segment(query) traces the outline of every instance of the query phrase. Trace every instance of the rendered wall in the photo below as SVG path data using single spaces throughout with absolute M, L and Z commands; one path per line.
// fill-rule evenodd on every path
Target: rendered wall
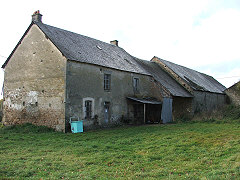
M 66 60 L 54 45 L 50 42 L 36 25 L 33 25 L 24 38 L 16 50 L 5 68 L 4 79 L 4 111 L 3 109 L 4 117 L 3 122 L 7 125 L 20 124 L 28 122 L 38 125 L 44 125 L 55 129 L 59 131 L 65 131 L 65 106 L 64 102 L 65 94 L 65 76 Z
M 67 97 L 66 102 L 66 120 L 69 121 L 70 117 L 79 117 L 84 120 L 84 129 L 91 129 L 97 126 L 110 126 L 115 125 L 120 123 L 121 118 L 133 118 L 132 109 L 129 105 L 128 101 L 126 97 L 130 96 L 141 97 L 155 97 L 160 100 L 161 98 L 159 87 L 153 85 L 153 80 L 150 76 L 121 71 L 83 63 L 80 63 L 72 61 L 68 61 L 67 70 L 67 89 L 66 93 Z M 98 119 L 84 119 L 84 103 L 84 99 L 91 98 L 94 102 L 94 115 Z M 111 91 L 104 91 L 104 73 L 108 73 L 111 74 Z M 110 102 L 110 119 L 108 123 L 105 122 L 104 117 L 104 102 Z M 133 77 L 139 78 L 139 92 L 135 93 L 133 89 Z

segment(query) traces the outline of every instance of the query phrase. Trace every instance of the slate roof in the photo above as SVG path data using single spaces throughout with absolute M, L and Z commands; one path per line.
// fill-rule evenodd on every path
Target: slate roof
M 148 72 L 136 63 L 134 57 L 129 54 L 123 49 L 120 47 L 107 43 L 85 36 L 58 28 L 38 22 L 34 22 L 56 46 L 63 54 L 67 59 L 85 63 L 88 63 L 102 66 L 125 71 L 143 74 L 150 75 Z
M 4 69 L 14 52 L 21 43 L 21 42 L 30 29 L 33 24 L 36 24 L 60 51 L 67 59 L 84 63 L 87 63 L 115 69 L 130 72 L 148 75 L 152 76 L 166 88 L 173 96 L 186 97 L 192 97 L 192 95 L 187 91 L 162 69 L 160 66 L 153 62 L 138 59 L 132 56 L 120 47 L 107 43 L 85 36 L 75 33 L 38 22 L 32 22 L 8 58 L 2 66 Z M 159 58 L 165 64 L 181 77 L 188 82 L 194 89 L 198 90 L 202 90 L 211 92 L 222 93 L 226 88 L 210 76 L 204 74 L 182 66 L 163 60 Z
M 139 64 L 150 73 L 151 73 L 155 80 L 156 80 L 168 90 L 173 96 L 184 97 L 194 97 L 186 90 L 177 82 L 166 72 L 156 63 L 155 62 L 147 61 L 142 60 L 138 59 Z
M 221 84 L 216 80 L 212 77 L 203 73 L 196 71 L 180 65 L 175 64 L 171 62 L 158 58 L 161 62 L 162 62 L 188 83 L 193 89 L 202 91 L 206 91 L 215 93 L 219 93 L 223 94 L 226 87 Z

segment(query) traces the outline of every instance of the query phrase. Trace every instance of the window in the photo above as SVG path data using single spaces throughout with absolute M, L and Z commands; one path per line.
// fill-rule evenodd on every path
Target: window
M 83 106 L 82 104 L 83 112 L 82 110 L 83 114 L 82 117 L 86 119 L 90 119 L 94 117 L 94 108 L 95 102 L 94 98 L 89 97 L 85 97 L 84 99 L 83 97 Z
M 111 74 L 104 74 L 104 90 L 105 90 L 109 91 L 111 88 Z
M 139 78 L 133 78 L 133 85 L 134 91 L 138 91 L 139 89 Z
M 85 119 L 88 119 L 92 117 L 92 101 L 90 100 L 86 100 L 85 103 Z

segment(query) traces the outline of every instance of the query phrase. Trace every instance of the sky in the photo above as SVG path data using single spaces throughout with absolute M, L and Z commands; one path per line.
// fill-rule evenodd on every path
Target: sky
M 42 19 L 43 23 L 57 27 L 90 37 L 106 42 L 113 40 L 118 40 L 120 46 L 133 56 L 146 60 L 150 60 L 155 56 L 193 69 L 212 76 L 225 86 L 229 87 L 240 80 L 240 0 L 152 0 L 70 0 L 66 1 L 44 0 L 39 1 L 25 0 L 9 0 L 0 2 L 0 64 L 2 65 L 15 47 L 31 22 L 31 15 L 38 9 L 43 16 Z M 0 73 L 0 84 L 3 85 L 3 71 L 1 68 Z

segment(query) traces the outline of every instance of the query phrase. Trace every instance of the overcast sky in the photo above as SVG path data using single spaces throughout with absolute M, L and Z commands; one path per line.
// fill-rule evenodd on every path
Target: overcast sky
M 123 48 L 132 55 L 145 60 L 150 60 L 153 56 L 157 56 L 161 58 L 193 69 L 211 75 L 224 85 L 228 87 L 240 80 L 240 0 L 134 0 L 69 0 L 65 1 L 45 0 L 36 1 L 30 0 L 9 0 L 0 2 L 0 63 L 3 64 L 31 22 L 31 15 L 38 9 L 43 16 L 43 23 L 81 34 L 106 42 L 117 39 L 119 42 L 119 46 Z M 3 80 L 3 70 L 1 70 L 0 79 L 1 85 Z

